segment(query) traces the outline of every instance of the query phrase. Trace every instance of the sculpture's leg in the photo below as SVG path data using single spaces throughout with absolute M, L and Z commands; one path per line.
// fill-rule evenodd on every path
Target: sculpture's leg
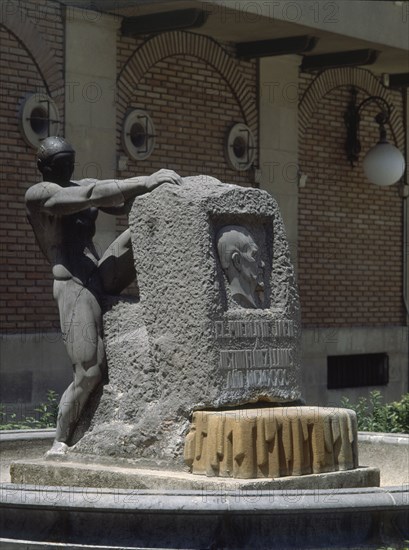
M 91 394 L 101 381 L 105 367 L 105 355 L 102 337 L 102 320 L 101 309 L 97 299 L 89 290 L 73 281 L 54 281 L 54 294 L 59 307 L 61 324 L 64 340 L 68 354 L 72 362 L 74 371 L 74 379 L 65 392 L 60 402 L 57 424 L 56 440 L 50 453 L 64 452 L 77 423 L 80 415 Z
M 100 260 L 98 268 L 99 275 L 103 285 L 104 291 L 109 294 L 118 294 L 134 281 L 136 277 L 131 242 L 130 230 L 128 228 L 110 245 Z

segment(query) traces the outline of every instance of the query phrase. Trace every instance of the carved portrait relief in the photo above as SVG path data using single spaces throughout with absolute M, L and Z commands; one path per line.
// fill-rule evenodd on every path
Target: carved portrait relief
M 254 237 L 244 226 L 234 225 L 228 225 L 219 230 L 216 237 L 216 242 L 217 250 L 221 266 L 227 279 L 231 297 L 238 306 L 245 308 L 261 308 L 260 298 L 258 293 L 263 291 L 264 286 L 263 279 L 263 272 L 265 265 L 261 257 L 260 250 L 255 241 Z

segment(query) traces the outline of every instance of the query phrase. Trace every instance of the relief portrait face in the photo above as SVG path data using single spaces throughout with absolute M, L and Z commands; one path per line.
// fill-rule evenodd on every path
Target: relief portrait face
M 253 292 L 256 290 L 261 269 L 265 266 L 261 259 L 259 253 L 259 248 L 250 236 L 247 240 L 247 244 L 244 245 L 242 250 L 236 253 L 236 257 L 233 257 L 233 261 L 236 261 L 239 272 L 239 276 L 244 284 L 249 286 Z
M 253 237 L 245 227 L 239 226 L 226 226 L 220 230 L 217 236 L 217 244 L 219 257 L 221 264 L 229 283 L 231 293 L 235 302 L 244 307 L 255 308 L 259 307 L 256 292 L 264 266 L 258 247 Z

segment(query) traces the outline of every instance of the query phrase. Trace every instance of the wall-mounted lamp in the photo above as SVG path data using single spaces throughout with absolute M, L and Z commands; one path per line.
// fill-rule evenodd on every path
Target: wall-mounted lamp
M 401 152 L 393 145 L 387 141 L 387 135 L 385 126 L 390 120 L 391 109 L 387 102 L 381 97 L 375 96 L 370 96 L 357 105 L 357 90 L 352 87 L 351 94 L 351 100 L 344 116 L 347 132 L 346 150 L 348 159 L 353 167 L 358 160 L 361 147 L 359 136 L 360 112 L 366 105 L 372 102 L 379 106 L 380 111 L 374 119 L 379 126 L 380 137 L 378 142 L 366 155 L 363 162 L 363 166 L 365 174 L 369 181 L 380 186 L 387 186 L 392 185 L 400 180 L 405 170 L 405 161 Z

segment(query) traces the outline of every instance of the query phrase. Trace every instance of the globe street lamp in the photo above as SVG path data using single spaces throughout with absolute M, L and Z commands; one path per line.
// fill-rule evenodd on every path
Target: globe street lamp
M 358 160 L 361 147 L 359 136 L 360 113 L 364 106 L 372 102 L 377 103 L 381 110 L 375 118 L 375 120 L 379 126 L 379 141 L 366 155 L 363 162 L 363 166 L 366 177 L 371 182 L 379 186 L 389 186 L 394 184 L 400 180 L 404 173 L 405 169 L 405 160 L 403 154 L 393 145 L 387 141 L 387 134 L 385 126 L 390 121 L 391 109 L 387 102 L 382 97 L 376 96 L 372 96 L 365 99 L 357 107 L 356 102 L 357 92 L 354 87 L 351 91 L 351 100 L 344 117 L 347 130 L 347 135 L 346 148 L 348 159 L 353 167 Z

